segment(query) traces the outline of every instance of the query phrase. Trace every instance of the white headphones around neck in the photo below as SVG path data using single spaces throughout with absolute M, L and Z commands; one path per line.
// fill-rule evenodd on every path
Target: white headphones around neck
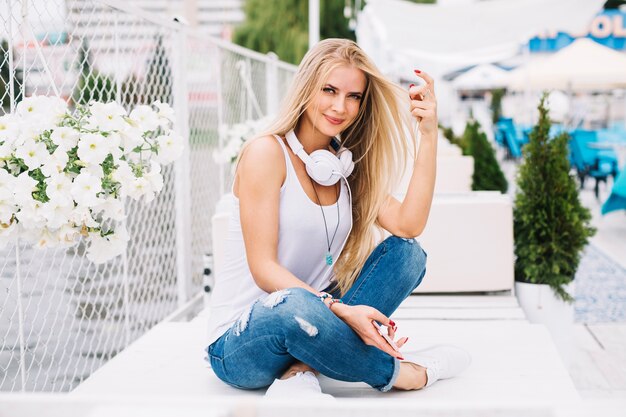
M 305 164 L 306 170 L 309 176 L 320 185 L 328 186 L 333 185 L 338 182 L 341 178 L 347 178 L 352 172 L 354 168 L 354 164 L 351 151 L 340 145 L 336 155 L 327 150 L 322 149 L 314 151 L 310 155 L 306 153 L 302 145 L 296 136 L 294 130 L 290 130 L 286 135 L 287 142 L 292 150 Z

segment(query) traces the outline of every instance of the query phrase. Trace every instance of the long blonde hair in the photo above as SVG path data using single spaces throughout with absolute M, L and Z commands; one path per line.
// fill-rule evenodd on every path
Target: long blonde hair
M 276 134 L 284 137 L 287 132 L 296 127 L 300 118 L 324 85 L 331 72 L 339 66 L 351 66 L 362 71 L 366 78 L 366 87 L 357 116 L 352 124 L 341 133 L 342 144 L 352 151 L 355 168 L 348 180 L 352 193 L 353 227 L 342 253 L 334 266 L 337 287 L 343 296 L 353 284 L 369 255 L 384 232 L 377 221 L 378 213 L 386 202 L 388 194 L 395 189 L 405 170 L 409 152 L 409 143 L 415 144 L 408 91 L 386 79 L 355 42 L 345 39 L 327 39 L 320 42 L 306 53 L 287 93 L 277 117 L 265 132 L 261 132 L 254 137 Z M 415 145 L 412 150 L 415 157 Z

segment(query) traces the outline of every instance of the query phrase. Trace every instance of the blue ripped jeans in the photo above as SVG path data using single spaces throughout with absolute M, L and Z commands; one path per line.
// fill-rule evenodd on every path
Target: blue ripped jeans
M 254 304 L 249 315 L 245 314 L 223 335 L 207 348 L 208 358 L 215 373 L 221 380 L 234 387 L 245 389 L 254 389 L 266 387 L 283 374 L 296 360 L 303 362 L 327 377 L 348 382 L 364 382 L 381 391 L 390 390 L 399 375 L 400 364 L 398 360 L 375 347 L 366 345 L 354 331 L 323 304 L 317 296 L 302 288 L 291 288 L 271 294 Z M 390 236 L 376 247 L 367 260 L 360 274 L 348 292 L 342 298 L 343 302 L 350 305 L 368 305 L 377 309 L 387 316 L 391 316 L 401 303 L 420 284 L 425 273 L 426 254 L 416 240 Z

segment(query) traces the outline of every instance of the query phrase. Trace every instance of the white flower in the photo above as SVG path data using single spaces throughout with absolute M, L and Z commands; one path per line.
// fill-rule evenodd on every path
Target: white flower
M 16 107 L 16 114 L 24 121 L 30 124 L 35 123 L 41 131 L 53 128 L 61 119 L 67 111 L 67 103 L 63 100 L 57 97 L 37 96 L 25 97 Z
M 158 128 L 160 124 L 159 117 L 157 113 L 149 106 L 145 105 L 139 105 L 132 110 L 129 116 L 132 123 L 137 127 L 143 131 L 152 131 Z
M 71 188 L 71 194 L 74 200 L 78 205 L 88 207 L 94 206 L 100 203 L 100 199 L 96 195 L 102 191 L 101 182 L 101 178 L 93 175 L 88 171 L 82 170 L 80 174 L 75 178 Z
M 45 102 L 48 107 L 48 111 L 46 113 L 50 118 L 45 122 L 52 124 L 57 124 L 67 112 L 67 102 L 59 97 L 45 97 Z
M 122 140 L 121 135 L 117 132 L 111 132 L 106 138 L 109 147 L 110 153 L 113 157 L 115 161 L 119 160 L 124 154 L 120 144 Z
M 77 154 L 80 159 L 81 160 L 89 164 L 101 164 L 110 152 L 110 147 L 105 137 L 99 134 L 88 133 L 81 136 L 81 137 L 78 143 L 78 150 Z
M 16 206 L 9 201 L 4 200 L 0 199 L 0 228 L 3 225 L 9 225 L 13 216 L 17 210 L 17 206 Z
M 34 119 L 39 118 L 43 115 L 50 111 L 47 100 L 46 96 L 31 96 L 25 98 L 18 103 L 16 109 L 16 114 L 23 119 Z
M 127 125 L 127 123 L 123 116 L 126 116 L 126 112 L 124 108 L 115 102 L 111 102 L 104 104 L 99 102 L 95 102 L 90 105 L 91 116 L 90 121 L 91 125 L 103 131 L 123 130 Z
M 137 127 L 133 127 L 129 125 L 129 127 L 124 130 L 119 132 L 121 139 L 121 145 L 125 153 L 130 153 L 135 148 L 144 144 L 145 142 L 142 136 L 143 132 Z
M 147 194 L 152 192 L 152 188 L 150 182 L 144 177 L 140 177 L 132 179 L 125 189 L 125 194 L 134 199 L 139 200 L 143 196 Z M 146 201 L 151 201 L 153 197 L 146 196 Z
M 31 202 L 27 204 L 22 204 L 20 211 L 15 214 L 20 223 L 21 227 L 25 230 L 36 230 L 46 226 L 46 219 L 44 216 L 43 207 L 43 203 L 35 200 L 31 200 Z
M 170 163 L 179 158 L 183 152 L 183 137 L 172 132 L 170 135 L 163 135 L 156 138 L 156 142 L 158 146 L 158 153 L 155 157 L 156 161 L 165 165 Z
M 124 227 L 118 227 L 113 234 L 103 237 L 98 234 L 100 233 L 90 233 L 90 245 L 87 252 L 87 258 L 97 264 L 101 264 L 110 260 L 119 255 L 123 254 L 126 250 L 127 244 L 130 238 L 127 231 Z
M 9 159 L 13 152 L 13 149 L 12 142 L 11 142 L 7 140 L 0 144 L 0 159 Z M 0 141 L 1 143 L 1 138 Z
M 0 199 L 7 195 L 12 195 L 15 185 L 16 178 L 5 170 L 0 168 Z
M 16 157 L 21 158 L 30 170 L 37 169 L 47 161 L 50 155 L 44 143 L 40 142 L 36 142 L 33 140 L 27 140 L 19 147 L 17 149 L 15 153 Z
M 55 230 L 68 223 L 73 211 L 73 205 L 65 198 L 61 199 L 52 199 L 46 203 L 44 203 L 41 209 L 41 214 L 47 221 L 47 227 L 53 230 Z
M 39 235 L 36 242 L 33 246 L 39 249 L 45 249 L 43 248 L 53 247 L 57 245 L 58 241 L 57 237 L 50 232 L 45 226 L 39 231 Z
M 63 126 L 55 128 L 50 137 L 53 143 L 57 145 L 61 150 L 67 151 L 73 148 L 78 144 L 79 136 L 79 132 L 74 129 L 70 127 Z
M 57 174 L 62 173 L 66 166 L 69 161 L 69 157 L 66 151 L 58 147 L 50 156 L 41 168 L 42 173 L 46 176 L 49 177 Z
M 42 133 L 43 133 L 46 128 L 45 125 L 37 121 L 21 121 L 19 133 L 17 137 L 14 141 L 13 146 L 17 149 L 25 143 L 25 142 L 32 141 L 38 142 Z
M 73 180 L 72 175 L 66 173 L 60 172 L 62 173 L 56 173 L 49 177 L 45 179 L 46 187 L 46 194 L 49 199 L 60 200 L 64 200 L 68 202 L 68 205 L 72 201 L 71 190 L 73 184 Z
M 165 120 L 165 122 L 174 122 L 175 114 L 173 109 L 167 103 L 163 103 L 157 100 L 153 104 L 157 109 L 157 114 L 160 118 Z
M 15 115 L 11 114 L 7 114 L 0 117 L 0 142 L 4 142 L 10 144 L 16 139 L 19 134 L 20 124 L 18 119 Z
M 89 166 L 83 168 L 80 173 L 88 173 L 93 176 L 99 179 L 100 183 L 101 182 L 104 175 L 103 169 L 101 165 L 87 165 Z
M 11 223 L 4 223 L 0 222 L 0 250 L 4 249 L 8 243 L 10 243 L 14 240 L 16 236 L 15 232 L 18 228 L 17 223 L 15 221 Z
M 143 175 L 148 181 L 150 185 L 151 191 L 154 193 L 159 193 L 162 189 L 164 185 L 164 181 L 161 172 L 161 165 L 154 161 L 151 161 L 151 168 L 149 172 Z M 155 197 L 153 195 L 150 201 Z M 147 200 L 146 198 L 146 202 L 150 202 Z
M 80 229 L 72 226 L 69 224 L 64 224 L 55 232 L 57 242 L 63 247 L 68 247 L 74 245 L 80 236 Z
M 105 199 L 102 199 L 101 203 L 93 209 L 94 213 L 101 213 L 103 220 L 112 219 L 118 221 L 125 219 L 126 215 L 124 209 L 124 204 L 118 199 L 110 196 Z
M 15 177 L 14 177 L 3 169 L 0 169 L 0 228 L 2 224 L 9 224 L 13 215 L 18 209 L 15 203 L 13 190 L 14 192 Z
M 134 175 L 132 169 L 127 161 L 121 160 L 117 162 L 117 167 L 112 173 L 112 178 L 118 182 L 123 183 L 134 178 Z
M 24 172 L 15 178 L 13 192 L 16 205 L 22 206 L 29 205 L 33 203 L 32 193 L 35 191 L 38 183 L 35 179 L 31 178 L 28 174 L 28 172 Z
M 99 223 L 93 219 L 91 212 L 89 208 L 84 206 L 78 206 L 73 209 L 69 219 L 71 223 L 79 227 L 85 226 L 86 227 L 98 227 Z
M 44 181 L 47 183 L 46 190 L 46 194 L 50 200 L 64 201 L 68 204 L 72 201 L 71 192 L 72 183 L 72 179 L 69 175 L 62 173 L 57 173 L 52 175 Z

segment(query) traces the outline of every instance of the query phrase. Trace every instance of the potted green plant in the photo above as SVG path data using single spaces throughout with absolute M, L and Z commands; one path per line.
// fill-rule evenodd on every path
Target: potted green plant
M 530 134 L 530 140 L 523 150 L 523 160 L 518 171 L 514 211 L 515 267 L 516 293 L 521 306 L 531 322 L 543 322 L 551 330 L 565 329 L 564 321 L 573 322 L 572 285 L 582 252 L 595 230 L 590 224 L 591 212 L 581 204 L 575 180 L 570 173 L 570 164 L 568 158 L 568 134 L 562 134 L 551 139 L 549 133 L 551 124 L 546 101 L 548 94 L 544 94 L 539 103 L 539 121 Z
M 467 124 L 462 138 L 460 142 L 464 154 L 471 155 L 474 159 L 474 170 L 472 178 L 472 189 L 476 191 L 481 190 L 491 190 L 506 193 L 508 187 L 508 183 L 504 175 L 496 158 L 495 151 L 489 142 L 478 121 L 474 120 L 469 120 Z

